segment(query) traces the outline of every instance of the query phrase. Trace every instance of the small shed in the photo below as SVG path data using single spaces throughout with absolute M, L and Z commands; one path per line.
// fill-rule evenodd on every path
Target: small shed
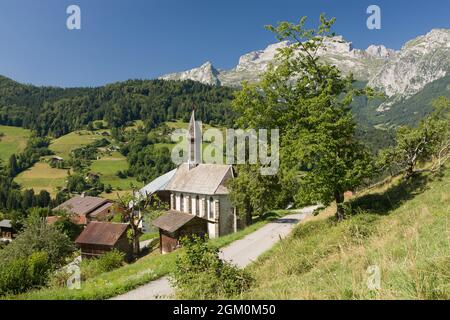
M 87 173 L 85 179 L 86 181 L 90 181 L 94 182 L 99 180 L 100 178 L 101 177 L 97 174 L 92 172 L 88 172 L 90 173 Z
M 207 221 L 194 215 L 189 214 L 173 210 L 171 210 L 153 221 L 153 225 L 159 228 L 160 238 L 160 247 L 161 253 L 168 253 L 173 251 L 180 246 L 179 239 L 185 236 L 195 235 L 204 236 L 207 232 Z
M 12 240 L 15 236 L 15 232 L 12 226 L 11 221 L 12 220 L 5 220 L 7 219 L 0 221 L 0 239 L 5 240 Z
M 51 161 L 58 162 L 63 162 L 64 160 L 62 157 L 58 156 L 51 156 L 49 160 Z
M 77 246 L 81 249 L 81 255 L 83 259 L 95 258 L 114 249 L 125 253 L 126 260 L 130 260 L 132 258 L 133 248 L 127 236 L 127 231 L 129 228 L 129 224 L 125 223 L 115 223 L 91 221 L 78 237 L 75 242 Z

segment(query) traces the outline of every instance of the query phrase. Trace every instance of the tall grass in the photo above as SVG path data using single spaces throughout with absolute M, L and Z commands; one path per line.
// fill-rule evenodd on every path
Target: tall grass
M 348 208 L 351 215 L 343 223 L 336 223 L 333 217 L 308 222 L 297 226 L 290 238 L 282 241 L 248 268 L 256 279 L 256 283 L 251 290 L 239 297 L 249 299 L 450 299 L 450 193 L 449 169 L 444 176 L 432 177 L 427 183 L 426 176 L 411 183 L 396 180 L 392 185 L 380 191 L 375 190 L 352 201 Z M 368 270 L 369 266 L 377 266 L 380 270 L 381 280 L 379 290 L 370 290 L 367 283 L 369 277 Z

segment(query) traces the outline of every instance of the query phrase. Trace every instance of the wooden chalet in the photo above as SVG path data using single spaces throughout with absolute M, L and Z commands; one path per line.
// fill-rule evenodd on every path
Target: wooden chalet
M 114 249 L 125 253 L 125 259 L 129 261 L 132 258 L 133 248 L 128 238 L 127 233 L 130 227 L 128 223 L 119 223 L 101 222 L 91 221 L 75 241 L 75 243 L 81 250 L 82 259 L 95 258 Z
M 91 221 L 105 221 L 112 213 L 112 209 L 113 205 L 112 201 L 107 199 L 96 197 L 86 196 L 82 195 L 70 199 L 52 210 L 55 212 L 64 211 L 71 215 L 71 221 L 77 224 L 83 225 L 87 225 Z
M 5 241 L 12 241 L 16 234 L 12 226 L 11 221 L 12 220 L 5 220 L 7 219 L 0 221 L 0 240 Z

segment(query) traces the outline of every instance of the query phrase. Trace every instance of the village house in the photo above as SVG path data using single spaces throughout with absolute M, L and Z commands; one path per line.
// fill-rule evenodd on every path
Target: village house
M 236 231 L 239 223 L 236 213 L 228 194 L 227 181 L 234 178 L 232 165 L 212 164 L 206 164 L 200 163 L 201 155 L 201 128 L 195 120 L 195 116 L 193 111 L 190 121 L 188 132 L 188 161 L 177 168 L 156 179 L 140 190 L 141 194 L 148 196 L 154 194 L 169 196 L 170 211 L 157 219 L 153 223 L 160 231 L 160 247 L 163 252 L 168 252 L 177 247 L 179 238 L 184 235 L 193 234 L 206 234 L 211 238 L 216 238 Z
M 83 225 L 87 225 L 91 221 L 105 221 L 112 213 L 113 202 L 110 200 L 97 197 L 87 196 L 83 195 L 74 197 L 63 203 L 52 210 L 53 212 L 64 211 L 70 214 L 71 221 L 77 224 Z M 49 217 L 47 221 L 51 220 L 55 218 Z
M 119 251 L 125 253 L 125 260 L 130 261 L 132 257 L 133 250 L 132 245 L 128 238 L 127 233 L 129 229 L 129 224 L 125 223 L 115 223 L 91 221 L 74 242 L 80 248 L 82 259 L 86 259 L 95 258 L 114 249 Z
M 15 232 L 12 226 L 11 221 L 12 220 L 3 219 L 5 220 L 0 221 L 0 240 L 3 241 L 12 241 L 15 236 Z

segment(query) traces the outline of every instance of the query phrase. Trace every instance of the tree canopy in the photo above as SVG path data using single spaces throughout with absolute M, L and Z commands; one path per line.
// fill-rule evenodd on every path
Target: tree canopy
M 277 127 L 280 131 L 280 169 L 278 173 L 283 192 L 290 195 L 291 200 L 300 205 L 318 202 L 326 205 L 334 200 L 338 203 L 337 218 L 342 219 L 344 215 L 342 204 L 344 192 L 358 187 L 371 172 L 371 160 L 366 148 L 355 138 L 356 124 L 352 115 L 350 105 L 354 97 L 362 95 L 371 96 L 374 92 L 369 88 L 355 88 L 352 74 L 343 76 L 338 68 L 319 61 L 318 52 L 323 48 L 324 40 L 335 41 L 331 28 L 335 19 L 328 20 L 321 14 L 319 26 L 315 29 L 306 29 L 306 17 L 301 18 L 298 24 L 282 22 L 276 26 L 266 26 L 281 41 L 290 41 L 290 46 L 279 49 L 274 63 L 263 76 L 262 81 L 256 84 L 244 83 L 242 90 L 237 93 L 233 103 L 234 108 L 241 116 L 237 122 L 243 127 L 272 129 Z

